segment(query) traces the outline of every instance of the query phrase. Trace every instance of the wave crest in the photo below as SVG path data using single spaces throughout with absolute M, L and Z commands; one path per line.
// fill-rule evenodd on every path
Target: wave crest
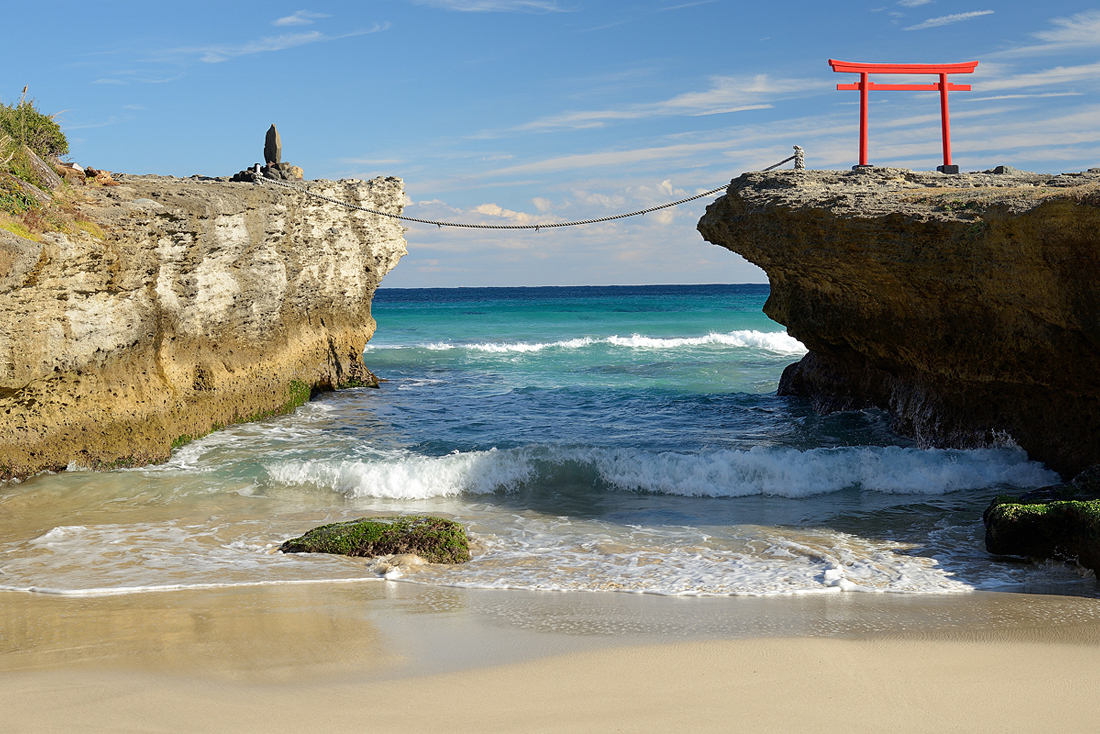
M 756 330 L 739 330 L 726 333 L 713 332 L 701 337 L 653 337 L 636 334 L 626 337 L 616 335 L 604 338 L 584 337 L 548 342 L 483 342 L 467 344 L 456 344 L 448 342 L 436 342 L 418 345 L 414 347 L 434 351 L 449 351 L 462 350 L 494 354 L 513 353 L 524 354 L 556 349 L 563 350 L 575 350 L 601 345 L 633 349 L 655 350 L 678 349 L 709 346 L 758 349 L 783 354 L 805 354 L 806 347 L 785 332 L 764 332 Z M 393 349 L 408 348 L 408 346 L 389 346 L 367 344 L 367 350 Z
M 456 453 L 435 457 L 398 453 L 373 460 L 320 460 L 279 462 L 266 466 L 269 477 L 278 484 L 319 486 L 348 496 L 396 499 L 424 499 L 468 493 L 481 494 L 525 488 L 550 491 L 564 480 L 595 484 L 609 490 L 639 491 L 686 496 L 729 497 L 756 495 L 806 497 L 853 488 L 886 493 L 940 495 L 964 489 L 984 488 L 1005 484 L 1024 488 L 1056 483 L 1057 476 L 1016 449 L 928 450 L 897 447 L 854 447 L 802 450 L 784 447 L 758 447 L 748 450 L 722 450 L 693 454 L 622 449 L 551 447 L 528 447 L 519 449 Z

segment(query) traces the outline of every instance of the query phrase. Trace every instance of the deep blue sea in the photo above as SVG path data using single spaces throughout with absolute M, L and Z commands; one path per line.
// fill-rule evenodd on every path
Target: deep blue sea
M 383 381 L 381 389 L 355 389 L 322 395 L 291 415 L 223 430 L 177 450 L 168 464 L 103 474 L 76 470 L 6 486 L 0 494 L 0 589 L 97 596 L 176 588 L 377 580 L 483 588 L 641 592 L 672 595 L 773 595 L 858 592 L 947 593 L 994 589 L 1094 595 L 1097 581 L 1071 567 L 990 557 L 984 550 L 981 513 L 993 495 L 1056 482 L 1058 477 L 1011 446 L 984 450 L 923 450 L 891 431 L 888 416 L 876 410 L 817 416 L 804 400 L 775 395 L 780 372 L 806 350 L 762 312 L 767 285 L 379 289 L 372 308 L 378 327 L 364 360 Z M 474 559 L 458 568 L 277 553 L 279 543 L 319 524 L 374 514 L 427 513 L 452 517 L 466 524 L 474 541 Z

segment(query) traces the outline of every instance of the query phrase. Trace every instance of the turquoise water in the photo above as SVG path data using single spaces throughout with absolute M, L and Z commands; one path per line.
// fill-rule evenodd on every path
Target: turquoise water
M 774 394 L 782 369 L 806 351 L 761 312 L 767 286 L 717 286 L 379 290 L 373 305 L 378 330 L 365 352 L 366 364 L 385 380 L 380 390 L 358 389 L 323 395 L 289 416 L 225 430 L 181 448 L 165 466 L 100 474 L 72 471 L 6 486 L 0 498 L 0 589 L 92 595 L 190 587 L 382 580 L 467 587 L 721 595 L 770 595 L 855 592 L 954 593 L 978 588 L 1096 594 L 1096 581 L 1067 566 L 1032 564 L 991 557 L 983 550 L 980 514 L 992 495 L 1055 482 L 1057 477 L 1013 447 L 975 451 L 923 450 L 891 431 L 888 416 L 873 410 L 817 417 L 805 401 Z M 459 568 L 277 553 L 278 543 L 318 524 L 376 513 L 441 513 L 467 524 L 474 540 L 474 559 Z

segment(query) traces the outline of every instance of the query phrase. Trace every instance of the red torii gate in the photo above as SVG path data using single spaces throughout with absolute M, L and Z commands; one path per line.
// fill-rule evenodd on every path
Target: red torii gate
M 837 84 L 837 90 L 857 90 L 861 91 L 860 106 L 860 125 L 859 166 L 867 166 L 868 106 L 868 92 L 872 89 L 886 91 L 939 91 L 940 97 L 944 164 L 936 169 L 945 173 L 958 173 L 958 166 L 951 163 L 948 99 L 948 91 L 971 91 L 971 86 L 947 82 L 947 75 L 954 73 L 973 73 L 978 61 L 950 64 L 880 64 L 845 62 L 829 58 L 829 63 L 835 72 L 860 73 L 860 82 L 850 84 Z M 872 73 L 899 74 L 936 74 L 940 78 L 935 84 L 875 84 L 867 78 Z

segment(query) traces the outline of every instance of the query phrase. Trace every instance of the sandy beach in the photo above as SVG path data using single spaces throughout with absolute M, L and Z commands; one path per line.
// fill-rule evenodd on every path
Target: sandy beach
M 777 598 L 667 598 L 637 595 L 471 591 L 382 582 L 378 583 L 195 591 L 84 599 L 6 593 L 0 600 L 4 634 L 0 655 L 0 699 L 6 732 L 265 732 L 288 729 L 407 732 L 783 731 L 788 732 L 1084 732 L 1096 730 L 1092 703 L 1100 692 L 1100 621 L 1095 600 L 1075 597 L 980 593 L 906 598 L 899 595 L 841 594 Z

